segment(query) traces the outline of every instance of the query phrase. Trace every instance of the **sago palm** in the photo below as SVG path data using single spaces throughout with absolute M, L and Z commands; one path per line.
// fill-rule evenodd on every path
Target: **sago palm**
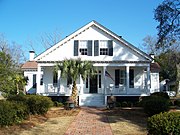
M 83 80 L 84 80 L 89 76 L 93 76 L 95 72 L 95 68 L 94 68 L 92 63 L 89 61 L 81 61 L 81 59 L 75 59 L 77 60 L 71 59 L 67 59 L 65 60 L 61 63 L 57 64 L 56 69 L 60 69 L 61 71 L 61 76 L 64 77 L 70 77 L 73 81 L 72 93 L 71 97 L 77 107 L 78 103 L 78 92 L 77 88 L 76 81 L 80 76 L 80 74 Z

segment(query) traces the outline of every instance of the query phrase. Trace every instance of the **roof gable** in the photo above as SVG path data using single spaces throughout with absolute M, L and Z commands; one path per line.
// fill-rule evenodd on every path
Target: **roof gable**
M 89 29 L 91 27 L 95 27 L 101 31 L 102 31 L 113 38 L 114 39 L 121 43 L 125 46 L 133 51 L 144 58 L 149 61 L 153 60 L 152 59 L 150 56 L 145 53 L 128 42 L 121 37 L 120 37 L 116 34 L 108 29 L 102 25 L 96 22 L 97 21 L 93 21 L 84 26 L 79 29 L 62 40 L 58 43 L 48 49 L 36 57 L 35 60 L 38 61 L 42 59 L 48 55 L 53 52 L 57 49 L 61 47 L 59 46 L 62 46 L 68 42 L 75 38 L 79 35 L 83 33 Z

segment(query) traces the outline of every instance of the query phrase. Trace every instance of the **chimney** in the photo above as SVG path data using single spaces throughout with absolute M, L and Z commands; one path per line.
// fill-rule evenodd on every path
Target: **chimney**
M 150 56 L 153 60 L 152 61 L 153 64 L 154 62 L 155 55 L 154 54 L 150 54 Z
M 34 60 L 35 52 L 33 51 L 29 51 L 29 61 L 33 61 Z

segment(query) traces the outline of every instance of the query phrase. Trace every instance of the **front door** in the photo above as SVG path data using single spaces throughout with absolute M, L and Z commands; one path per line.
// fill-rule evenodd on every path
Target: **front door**
M 97 85 L 98 77 L 96 74 L 95 77 L 94 75 L 91 79 L 90 77 L 90 89 L 89 93 L 97 93 L 98 89 Z

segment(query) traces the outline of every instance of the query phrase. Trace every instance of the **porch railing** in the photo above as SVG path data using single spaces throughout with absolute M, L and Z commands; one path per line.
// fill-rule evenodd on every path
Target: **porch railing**
M 59 88 L 57 85 L 49 84 L 48 83 L 47 88 L 45 88 L 45 93 L 48 94 L 58 94 L 67 95 L 71 95 L 72 93 L 72 85 L 66 86 L 62 85 L 61 84 Z M 78 93 L 80 93 L 81 86 L 77 84 Z
M 109 95 L 107 94 L 120 95 L 134 95 L 132 94 L 136 95 L 143 94 L 147 94 L 147 88 L 146 88 L 142 86 L 136 86 L 133 88 L 128 88 L 125 86 L 119 86 L 119 88 L 113 87 L 112 88 L 108 87 L 106 88 L 105 93 L 105 94 Z

